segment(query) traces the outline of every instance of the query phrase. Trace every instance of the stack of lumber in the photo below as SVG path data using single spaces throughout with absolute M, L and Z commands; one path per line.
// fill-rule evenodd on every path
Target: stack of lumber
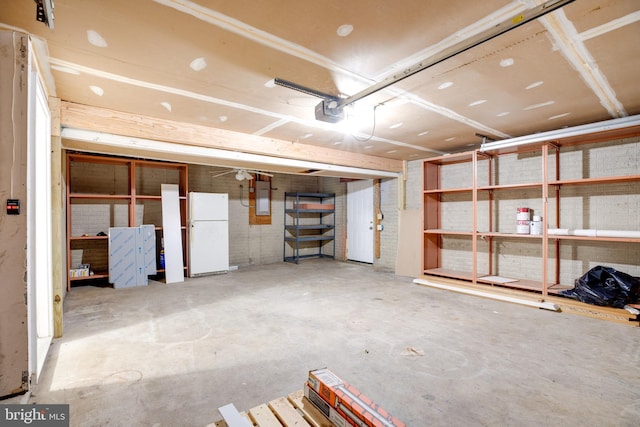
M 465 281 L 427 275 L 422 275 L 413 282 L 415 283 L 428 286 L 425 282 L 447 285 L 451 290 L 456 291 L 456 288 L 463 293 L 468 290 L 481 291 L 488 298 L 492 298 L 491 294 L 500 297 L 507 297 L 520 299 L 524 301 L 541 302 L 551 303 L 557 307 L 559 311 L 604 320 L 615 322 L 636 327 L 640 326 L 640 316 L 639 314 L 640 304 L 631 305 L 624 309 L 598 306 L 584 303 L 566 297 L 549 295 L 544 296 L 539 293 L 516 290 L 495 285 L 479 284 L 475 284 Z
M 241 416 L 248 421 L 248 426 L 263 427 L 335 427 L 303 394 L 302 389 L 290 394 L 286 397 L 281 397 L 264 404 L 262 404 L 251 409 L 246 413 L 241 413 Z M 208 425 L 207 427 L 233 427 L 228 425 L 223 419 Z

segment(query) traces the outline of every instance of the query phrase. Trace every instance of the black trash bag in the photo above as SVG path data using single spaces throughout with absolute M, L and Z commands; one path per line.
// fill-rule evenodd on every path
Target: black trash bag
M 622 308 L 626 305 L 635 303 L 640 300 L 640 278 L 631 276 L 623 272 L 618 271 L 610 267 L 596 266 L 581 277 L 575 281 L 575 285 L 574 289 L 561 291 L 560 294 L 577 300 L 583 302 L 595 305 Z

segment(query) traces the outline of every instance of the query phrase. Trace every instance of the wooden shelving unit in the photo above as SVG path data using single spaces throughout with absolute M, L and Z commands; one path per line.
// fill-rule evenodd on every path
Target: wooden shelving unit
M 326 257 L 333 258 L 335 254 L 335 193 L 313 193 L 296 192 L 292 193 L 285 193 L 283 261 L 297 263 L 301 259 L 313 257 Z M 331 249 L 331 253 L 326 253 L 325 249 L 328 245 Z
M 187 203 L 188 183 L 188 168 L 186 164 L 171 163 L 73 153 L 68 153 L 66 157 L 67 208 L 67 266 L 69 273 L 74 266 L 73 252 L 82 249 L 82 264 L 89 264 L 93 275 L 78 277 L 68 277 L 67 289 L 71 291 L 71 284 L 78 281 L 95 280 L 107 281 L 108 277 L 108 227 L 130 227 L 154 223 L 156 230 L 157 271 L 160 276 L 165 272 L 160 265 L 160 254 L 162 238 L 162 223 L 160 185 L 164 183 L 178 185 L 180 190 L 180 201 L 183 236 L 183 255 L 186 271 L 188 263 Z
M 423 160 L 423 273 L 427 275 L 465 280 L 470 282 L 539 292 L 546 296 L 574 287 L 572 283 L 560 283 L 562 242 L 569 242 L 580 249 L 586 245 L 601 244 L 629 244 L 636 252 L 640 246 L 640 238 L 623 236 L 593 236 L 550 234 L 548 229 L 576 228 L 567 214 L 562 215 L 564 205 L 569 198 L 574 204 L 576 198 L 586 205 L 592 191 L 606 192 L 610 185 L 619 184 L 635 198 L 639 193 L 640 174 L 637 167 L 628 174 L 593 177 L 582 171 L 583 176 L 561 179 L 561 170 L 571 167 L 562 157 L 563 149 L 589 159 L 581 150 L 593 149 L 595 142 L 616 141 L 617 137 L 636 138 L 613 144 L 636 143 L 640 130 L 636 129 L 631 132 L 627 129 L 619 135 L 608 133 L 600 140 L 590 135 L 582 143 L 574 138 L 570 141 L 549 141 L 529 146 L 491 151 L 476 150 Z M 525 277 L 500 277 L 505 261 L 499 260 L 497 247 L 505 244 L 521 248 L 522 256 L 539 265 L 539 278 Z M 519 205 L 533 208 L 534 214 L 542 216 L 542 234 L 536 235 L 515 233 L 515 207 Z M 572 192 L 570 197 L 563 193 L 570 188 L 583 188 L 583 193 Z M 506 169 L 501 160 L 510 155 Z M 636 229 L 626 233 L 632 234 L 640 230 L 640 223 Z M 597 218 L 589 218 L 590 222 L 597 222 Z

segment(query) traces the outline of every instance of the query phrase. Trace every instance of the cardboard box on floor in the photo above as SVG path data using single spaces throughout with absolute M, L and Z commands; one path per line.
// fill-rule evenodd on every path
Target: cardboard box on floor
M 349 427 L 350 425 L 347 421 L 342 415 L 338 413 L 336 409 L 332 407 L 324 400 L 320 397 L 316 391 L 310 388 L 308 382 L 305 382 L 304 387 L 304 396 L 327 418 L 328 418 L 331 423 L 337 427 Z
M 343 425 L 334 420 L 338 415 L 350 425 L 358 427 L 366 426 L 371 427 L 407 427 L 404 423 L 391 415 L 384 409 L 360 392 L 353 386 L 343 381 L 330 370 L 324 368 L 309 372 L 308 380 L 305 386 L 305 395 L 319 409 L 333 422 L 340 427 Z M 329 407 L 322 405 L 324 401 Z

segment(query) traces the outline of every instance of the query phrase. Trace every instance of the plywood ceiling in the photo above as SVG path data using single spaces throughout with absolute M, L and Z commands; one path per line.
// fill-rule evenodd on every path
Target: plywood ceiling
M 352 128 L 315 121 L 314 108 L 321 99 L 269 83 L 278 77 L 328 94 L 349 96 L 541 2 L 536 0 L 452 0 L 391 2 L 387 0 L 313 1 L 132 0 L 55 0 L 55 28 L 51 30 L 35 20 L 35 2 L 27 0 L 0 0 L 0 29 L 18 29 L 46 42 L 55 95 L 63 100 L 120 111 L 392 159 L 410 160 L 477 147 L 482 140 L 476 134 L 502 139 L 640 113 L 640 3 L 636 0 L 580 0 L 421 72 L 356 103 L 357 123 Z

